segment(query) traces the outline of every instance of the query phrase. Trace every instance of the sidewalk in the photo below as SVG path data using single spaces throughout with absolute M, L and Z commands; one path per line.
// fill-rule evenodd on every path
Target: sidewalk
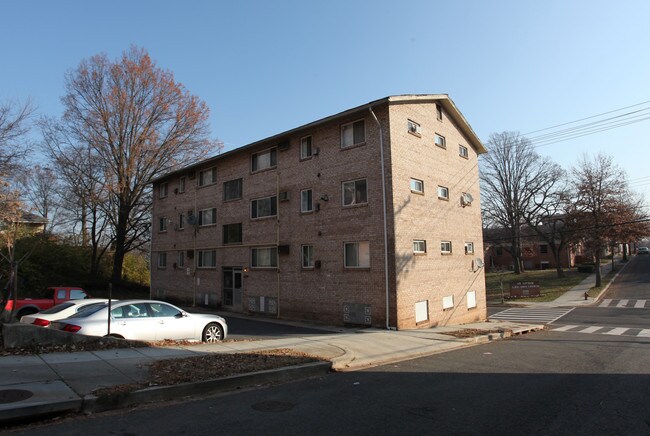
M 338 371 L 350 371 L 450 351 L 499 339 L 510 334 L 519 334 L 543 328 L 543 326 L 505 322 L 482 322 L 459 326 L 439 327 L 430 329 L 393 331 L 374 329 L 348 330 L 342 333 L 326 332 L 322 335 L 253 341 L 226 342 L 218 344 L 202 344 L 164 348 L 136 348 L 20 356 L 0 356 L 0 422 L 48 415 L 79 412 L 88 413 L 129 406 L 133 404 L 170 399 L 280 380 L 296 379 L 327 373 L 331 369 Z M 148 365 L 157 360 L 201 355 L 207 353 L 229 353 L 265 350 L 287 348 L 325 358 L 328 362 L 272 370 L 210 381 L 171 386 L 156 386 L 131 393 L 109 403 L 92 395 L 93 390 L 135 382 L 146 381 L 148 376 Z M 497 328 L 505 329 L 507 334 L 493 333 L 471 338 L 460 339 L 443 333 L 467 329 L 493 330 Z

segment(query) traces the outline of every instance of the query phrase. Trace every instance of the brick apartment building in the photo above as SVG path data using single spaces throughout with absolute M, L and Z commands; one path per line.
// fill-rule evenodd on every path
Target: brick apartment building
M 470 322 L 486 319 L 485 286 L 482 265 L 483 246 L 478 181 L 478 155 L 487 151 L 448 95 L 405 95 L 384 98 L 322 119 L 214 157 L 154 180 L 151 291 L 153 297 L 247 313 L 262 313 L 288 319 L 302 319 L 334 324 L 362 324 L 399 329 Z

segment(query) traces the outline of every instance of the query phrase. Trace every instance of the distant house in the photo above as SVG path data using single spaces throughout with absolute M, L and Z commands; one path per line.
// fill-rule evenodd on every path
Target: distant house
M 43 233 L 49 221 L 45 218 L 39 216 L 32 213 L 23 211 L 18 219 L 12 222 L 12 224 L 16 224 L 23 230 L 27 229 L 27 233 L 35 234 L 38 233 Z M 8 223 L 5 223 L 1 226 L 4 228 L 8 227 Z
M 478 155 L 487 151 L 459 110 L 447 95 L 408 95 L 383 98 L 307 124 L 214 157 L 156 179 L 153 183 L 151 297 L 217 307 L 234 312 L 260 313 L 281 318 L 311 320 L 334 324 L 362 324 L 400 329 L 464 323 L 486 319 L 481 216 L 479 200 Z

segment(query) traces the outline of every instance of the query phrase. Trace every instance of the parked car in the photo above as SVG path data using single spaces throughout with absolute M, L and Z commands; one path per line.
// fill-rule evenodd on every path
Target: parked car
M 34 299 L 32 298 L 25 298 L 14 300 L 10 298 L 5 307 L 5 314 L 10 314 L 13 308 L 15 316 L 18 320 L 23 316 L 36 313 L 40 311 L 48 309 L 63 302 L 71 300 L 86 299 L 91 297 L 81 288 L 79 287 L 56 286 L 46 288 L 46 297 Z
M 94 336 L 109 336 L 133 340 L 153 341 L 160 340 L 197 340 L 211 343 L 220 341 L 226 338 L 228 331 L 226 320 L 219 316 L 210 314 L 198 314 L 188 313 L 181 309 L 166 302 L 151 300 L 124 300 L 111 305 L 110 318 L 110 333 L 108 329 L 109 309 L 107 304 L 90 308 L 73 315 L 66 319 L 53 322 L 51 327 L 73 333 Z
M 650 254 L 650 248 L 646 247 L 639 247 L 637 250 L 637 255 L 641 255 Z
M 108 301 L 107 299 L 85 299 L 81 300 L 70 300 L 34 314 L 25 315 L 20 318 L 21 323 L 31 324 L 44 327 L 48 327 L 52 321 L 64 319 L 78 312 L 91 308 L 95 305 L 101 306 L 105 305 Z

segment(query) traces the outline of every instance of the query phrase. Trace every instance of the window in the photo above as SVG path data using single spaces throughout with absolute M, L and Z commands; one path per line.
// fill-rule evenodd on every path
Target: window
M 442 107 L 440 104 L 436 104 L 436 112 L 437 120 L 442 121 L 443 119 L 443 114 Z
M 423 194 L 424 192 L 424 188 L 423 181 L 421 180 L 411 178 L 410 181 L 410 188 L 412 192 Z
M 436 145 L 442 148 L 446 148 L 446 141 L 445 137 L 436 133 L 435 136 L 435 145 Z
M 178 229 L 180 230 L 184 229 L 185 219 L 185 217 L 183 213 L 180 213 L 179 216 L 179 220 Z
M 199 226 L 204 226 L 211 225 L 216 223 L 216 208 L 206 209 L 200 210 L 198 216 Z
M 216 250 L 199 250 L 198 253 L 198 261 L 197 268 L 216 268 Z
M 539 246 L 539 250 L 541 254 L 547 254 L 548 252 L 548 245 L 546 244 L 540 244 Z
M 312 152 L 312 138 L 311 136 L 307 136 L 300 139 L 300 159 L 306 159 L 311 157 L 313 153 Z
M 414 240 L 413 243 L 413 250 L 414 254 L 426 254 L 426 241 L 424 240 Z
M 303 245 L 301 250 L 302 254 L 302 268 L 314 268 L 314 249 L 312 245 Z
M 70 292 L 70 300 L 73 300 L 84 299 L 88 298 L 87 294 L 82 290 L 78 289 L 71 289 Z
M 158 253 L 158 267 L 161 268 L 166 268 L 167 264 L 167 253 Z
M 439 186 L 438 187 L 438 198 L 441 199 L 448 200 L 449 198 L 449 191 L 447 187 Z
M 346 206 L 361 204 L 367 204 L 367 184 L 366 179 L 360 179 L 360 180 L 345 182 L 342 185 L 342 189 L 343 205 Z
M 178 266 L 179 268 L 183 268 L 185 265 L 185 251 L 179 251 L 178 254 Z
M 252 253 L 251 266 L 254 268 L 273 268 L 277 267 L 277 247 L 268 247 L 264 248 L 253 248 Z
M 344 148 L 365 143 L 365 120 L 360 120 L 351 123 L 345 124 L 341 126 L 341 148 Z
M 453 308 L 454 306 L 454 300 L 453 295 L 449 295 L 451 296 L 447 296 L 443 297 L 443 301 L 442 302 L 443 306 L 443 310 L 447 310 Z
M 313 211 L 313 196 L 312 189 L 301 190 L 301 212 L 304 213 Z
M 369 242 L 365 241 L 366 242 L 352 242 L 344 244 L 344 264 L 346 268 L 368 268 L 370 265 Z
M 477 291 L 468 291 L 467 296 L 467 307 L 468 309 L 475 308 L 477 307 L 476 292 Z
M 164 198 L 168 196 L 168 184 L 166 181 L 165 183 L 161 183 L 159 187 L 159 198 Z
M 159 232 L 166 232 L 167 230 L 167 222 L 168 222 L 167 218 L 163 217 L 162 216 L 159 220 Z
M 186 177 L 180 177 L 179 182 L 178 192 L 180 193 L 184 193 L 185 192 L 186 182 Z
M 251 171 L 254 172 L 276 167 L 277 163 L 277 153 L 276 148 L 271 148 L 271 149 L 258 153 L 253 154 L 251 157 Z
M 213 167 L 206 170 L 200 171 L 199 174 L 199 180 L 198 182 L 200 187 L 210 185 L 216 183 L 216 169 L 217 168 Z
M 243 186 L 243 180 L 242 178 L 234 180 L 228 181 L 224 183 L 224 201 L 228 201 L 242 198 Z
M 251 201 L 251 218 L 253 219 L 266 217 L 273 216 L 277 216 L 277 196 L 268 197 L 254 200 Z
M 223 244 L 233 244 L 242 243 L 242 223 L 237 223 L 233 224 L 223 225 Z
M 177 309 L 169 305 L 162 303 L 148 303 L 151 310 L 153 317 L 174 317 L 181 318 L 181 312 Z
M 421 125 L 411 120 L 408 120 L 408 132 L 413 134 L 419 137 L 421 136 Z
M 468 159 L 468 151 L 467 147 L 463 146 L 464 145 L 459 145 L 459 156 Z
M 452 243 L 449 241 L 442 241 L 441 244 L 441 253 L 444 254 L 451 254 L 452 250 Z
M 465 254 L 473 254 L 474 252 L 474 246 L 473 242 L 466 242 L 464 246 L 465 252 Z

